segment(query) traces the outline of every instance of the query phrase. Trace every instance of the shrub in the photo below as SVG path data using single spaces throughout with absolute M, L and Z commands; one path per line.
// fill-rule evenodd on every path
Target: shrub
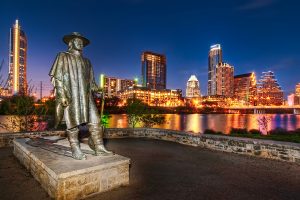
M 250 134 L 257 135 L 261 135 L 261 132 L 259 130 L 255 129 L 251 129 L 249 132 Z
M 300 135 L 300 129 L 298 128 L 299 129 L 295 129 L 293 132 L 293 134 L 295 134 Z
M 291 133 L 286 130 L 282 128 L 278 127 L 279 128 L 276 128 L 270 131 L 269 132 L 270 135 L 286 135 Z
M 211 129 L 206 129 L 204 132 L 204 134 L 216 134 L 216 131 L 215 131 Z
M 143 126 L 149 128 L 154 126 L 155 125 L 159 125 L 165 123 L 165 117 L 163 115 L 157 114 L 145 114 L 141 116 L 141 121 L 143 124 Z
M 248 133 L 247 129 L 233 128 L 231 128 L 230 134 L 248 134 L 249 132 Z

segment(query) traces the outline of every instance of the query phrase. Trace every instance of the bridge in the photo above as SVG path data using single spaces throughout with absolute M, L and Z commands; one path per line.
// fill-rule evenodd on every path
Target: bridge
M 265 114 L 267 110 L 277 110 L 279 109 L 284 110 L 291 111 L 295 114 L 300 114 L 300 105 L 290 106 L 285 105 L 281 106 L 236 106 L 224 107 L 224 109 L 227 109 L 229 113 L 239 113 L 242 111 L 253 111 L 254 114 Z

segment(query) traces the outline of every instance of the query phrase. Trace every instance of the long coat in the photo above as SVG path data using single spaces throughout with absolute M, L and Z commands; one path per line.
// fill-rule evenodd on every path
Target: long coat
M 100 120 L 98 112 L 94 101 L 92 95 L 92 90 L 97 88 L 95 81 L 92 67 L 90 61 L 86 58 L 81 55 L 77 55 L 67 52 L 62 52 L 58 54 L 49 74 L 51 78 L 51 81 L 54 86 L 54 88 L 56 99 L 56 126 L 60 122 L 64 115 L 66 122 L 68 130 L 69 129 L 85 123 L 94 123 L 98 124 Z M 61 101 L 64 97 L 68 101 L 68 107 L 63 107 Z

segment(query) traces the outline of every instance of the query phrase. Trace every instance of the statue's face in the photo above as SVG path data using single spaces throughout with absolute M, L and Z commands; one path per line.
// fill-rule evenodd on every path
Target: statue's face
M 73 39 L 73 47 L 75 50 L 82 51 L 83 47 L 83 42 L 80 38 L 77 38 Z

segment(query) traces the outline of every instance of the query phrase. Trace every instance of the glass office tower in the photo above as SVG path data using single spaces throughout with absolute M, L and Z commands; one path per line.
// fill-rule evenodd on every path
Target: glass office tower
M 161 90 L 166 89 L 166 56 L 164 55 L 152 52 L 147 51 L 142 53 L 141 59 L 142 63 L 142 83 L 143 87 L 146 87 L 150 89 L 154 89 Z
M 217 93 L 216 74 L 216 68 L 219 63 L 222 63 L 222 52 L 221 45 L 219 44 L 214 44 L 216 45 L 212 45 L 210 48 L 208 59 L 208 90 L 207 92 L 209 96 L 218 94 Z

